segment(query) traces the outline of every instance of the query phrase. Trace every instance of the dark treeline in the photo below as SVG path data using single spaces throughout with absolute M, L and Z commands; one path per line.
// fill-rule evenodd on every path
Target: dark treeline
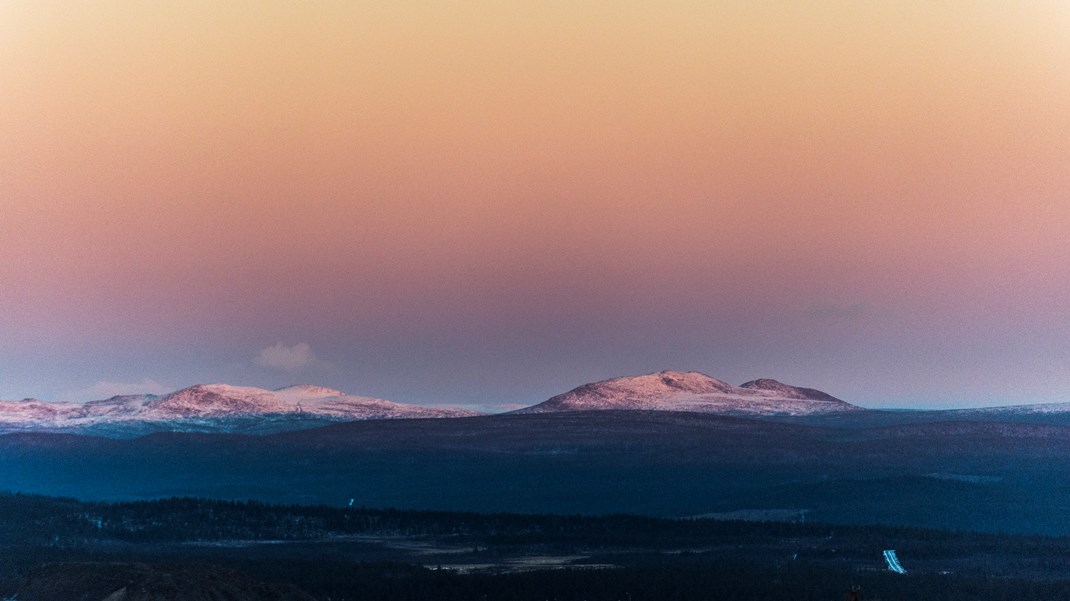
M 561 552 L 632 546 L 653 549 L 700 547 L 711 544 L 756 546 L 781 544 L 792 539 L 805 548 L 808 541 L 834 538 L 840 553 L 853 549 L 881 549 L 895 546 L 914 559 L 945 556 L 967 547 L 972 553 L 1060 558 L 1070 556 L 1070 538 L 966 533 L 892 526 L 863 526 L 715 520 L 675 520 L 623 515 L 600 516 L 504 514 L 487 514 L 268 504 L 255 501 L 232 501 L 180 498 L 122 503 L 99 503 L 17 494 L 0 494 L 0 535 L 7 544 L 66 546 L 108 540 L 138 543 L 238 540 L 315 540 L 338 535 L 383 535 L 449 537 L 451 541 L 500 547 L 549 546 Z M 814 547 L 810 555 L 830 552 Z
M 525 544 L 536 538 L 541 542 L 615 546 L 632 544 L 652 548 L 707 544 L 711 541 L 756 543 L 798 538 L 837 536 L 854 542 L 884 544 L 888 541 L 924 541 L 928 546 L 945 542 L 977 548 L 1005 549 L 1007 544 L 1063 550 L 1070 547 L 1070 538 L 981 534 L 892 526 L 833 525 L 787 522 L 664 519 L 626 515 L 591 516 L 582 515 L 489 514 L 273 504 L 259 502 L 180 498 L 118 503 L 104 503 L 20 494 L 0 494 L 0 536 L 9 543 L 58 543 L 82 540 L 118 540 L 134 542 L 167 542 L 225 540 L 306 540 L 334 534 L 383 534 L 470 537 L 502 544 Z
M 296 585 L 319 599 L 375 601 L 602 601 L 758 599 L 839 601 L 853 584 L 863 587 L 867 599 L 974 599 L 978 601 L 1049 599 L 1070 599 L 1070 538 L 979 534 L 880 526 L 873 527 L 790 523 L 660 519 L 630 516 L 580 516 L 462 513 L 270 504 L 181 498 L 125 503 L 94 503 L 17 494 L 0 495 L 0 597 L 12 594 L 30 571 L 50 561 L 204 563 L 238 569 L 260 580 Z M 465 561 L 502 566 L 501 559 L 528 554 L 577 554 L 586 557 L 565 569 L 526 571 L 494 568 L 468 573 L 434 569 L 437 559 L 399 551 L 395 561 L 362 556 L 365 543 L 345 542 L 362 535 L 399 538 L 469 548 Z M 880 549 L 895 548 L 910 561 L 908 577 L 883 570 Z M 229 546 L 228 541 L 294 541 L 292 549 L 284 545 Z M 956 563 L 952 571 L 927 567 Z

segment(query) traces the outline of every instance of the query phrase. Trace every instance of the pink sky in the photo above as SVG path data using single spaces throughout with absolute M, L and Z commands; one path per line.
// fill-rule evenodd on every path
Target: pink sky
M 208 380 L 270 386 L 305 380 L 400 401 L 465 403 L 534 402 L 591 379 L 666 369 L 696 369 L 737 383 L 760 375 L 812 386 L 867 406 L 943 406 L 1070 400 L 1070 11 L 1065 2 L 745 2 L 183 3 L 17 1 L 0 4 L 0 397 L 92 397 L 98 384 L 180 386 Z M 262 350 L 306 344 L 316 360 L 295 369 L 276 370 L 255 361 Z

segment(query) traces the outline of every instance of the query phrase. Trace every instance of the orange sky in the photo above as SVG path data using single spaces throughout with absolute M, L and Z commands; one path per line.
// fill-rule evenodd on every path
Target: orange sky
M 1070 401 L 1070 9 L 1065 2 L 572 2 L 11 2 L 0 4 L 0 397 L 75 395 L 95 382 L 160 381 L 165 387 L 212 380 L 259 384 L 302 378 L 406 402 L 534 402 L 587 379 L 669 368 L 697 369 L 732 381 L 765 375 L 821 388 L 865 405 Z M 276 343 L 308 343 L 321 359 L 319 372 L 277 374 L 250 364 L 257 351 Z

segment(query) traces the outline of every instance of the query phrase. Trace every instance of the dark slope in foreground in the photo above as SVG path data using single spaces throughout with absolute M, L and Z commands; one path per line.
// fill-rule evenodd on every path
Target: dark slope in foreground
M 885 523 L 986 531 L 1070 533 L 1070 524 L 1063 517 L 1070 509 L 1070 428 L 1019 424 L 965 423 L 923 424 L 863 429 L 836 429 L 698 414 L 605 411 L 352 423 L 262 437 L 227 435 L 157 434 L 133 440 L 26 434 L 0 437 L 0 484 L 10 490 L 100 499 L 156 498 L 176 495 L 342 505 L 351 500 L 368 506 L 456 510 L 684 516 L 706 514 L 805 516 L 809 519 L 846 523 Z
M 163 566 L 140 563 L 122 563 L 79 562 L 46 564 L 35 570 L 17 592 L 16 598 L 21 601 L 48 601 L 86 599 L 108 601 L 206 601 L 229 600 L 254 601 L 314 601 L 314 598 L 291 586 L 258 582 L 239 572 L 200 565 Z

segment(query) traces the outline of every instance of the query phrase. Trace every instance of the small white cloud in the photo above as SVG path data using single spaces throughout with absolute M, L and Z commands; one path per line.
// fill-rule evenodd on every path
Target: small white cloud
M 164 394 L 174 390 L 152 379 L 146 378 L 138 382 L 123 382 L 99 381 L 88 387 L 73 393 L 76 397 L 92 400 L 102 399 L 122 395 L 153 394 Z
M 309 344 L 305 343 L 298 343 L 290 347 L 285 346 L 281 342 L 261 350 L 255 360 L 258 365 L 272 369 L 293 372 L 305 369 L 320 363 L 319 359 L 314 354 Z

